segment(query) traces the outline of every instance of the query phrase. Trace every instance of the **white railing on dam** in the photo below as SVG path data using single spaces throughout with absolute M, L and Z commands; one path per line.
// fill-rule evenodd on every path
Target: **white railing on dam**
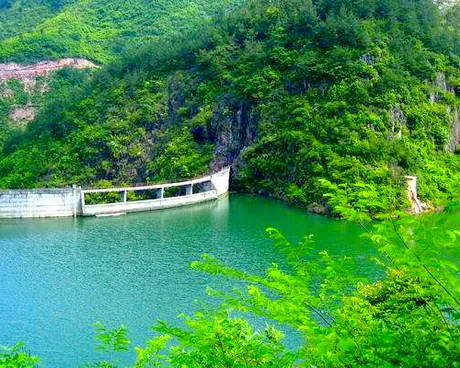
M 147 211 L 188 205 L 213 200 L 227 193 L 229 189 L 229 181 L 230 167 L 217 173 L 197 179 L 182 182 L 159 184 L 147 186 L 101 189 L 92 189 L 82 190 L 81 188 L 55 189 L 7 190 L 0 191 L 0 218 L 29 218 L 52 217 L 91 216 L 110 215 L 114 214 Z M 99 196 L 109 195 L 113 193 L 120 193 L 119 201 L 112 203 L 94 203 L 94 198 L 91 203 L 87 203 L 88 197 L 95 196 L 96 202 Z M 138 199 L 137 193 L 146 193 L 155 198 L 143 199 Z M 168 190 L 176 191 L 168 194 Z M 133 196 L 134 200 L 129 199 Z
M 228 168 L 218 173 L 197 179 L 181 182 L 134 187 L 82 190 L 81 201 L 82 216 L 96 216 L 107 215 L 123 213 L 149 211 L 158 209 L 176 207 L 212 200 L 228 192 L 229 186 L 229 175 L 230 169 Z M 91 204 L 86 203 L 87 196 L 93 194 L 109 194 L 112 193 L 120 193 L 120 200 L 113 203 Z M 148 192 L 157 198 L 154 199 L 129 200 L 129 193 Z M 166 196 L 167 189 L 182 188 L 184 194 L 175 196 Z M 202 190 L 196 194 L 195 190 L 198 186 Z
M 144 200 L 120 202 L 114 203 L 90 205 L 84 205 L 82 213 L 83 216 L 98 216 L 148 211 L 183 206 L 218 199 L 217 192 L 213 190 L 206 192 L 195 194 L 174 197 L 162 198 L 150 200 Z

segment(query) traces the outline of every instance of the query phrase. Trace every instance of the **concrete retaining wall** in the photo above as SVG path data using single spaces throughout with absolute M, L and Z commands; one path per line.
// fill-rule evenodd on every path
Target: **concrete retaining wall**
M 229 182 L 230 168 L 226 168 L 218 173 L 197 179 L 181 182 L 154 185 L 150 186 L 121 188 L 98 189 L 82 190 L 82 216 L 98 216 L 118 214 L 135 212 L 150 211 L 159 209 L 183 206 L 215 199 L 227 193 L 229 189 Z M 106 204 L 85 204 L 85 194 L 95 194 L 98 193 L 121 193 L 121 202 Z M 145 191 L 157 190 L 160 194 L 160 198 L 151 200 L 128 201 L 128 192 Z M 164 193 L 167 188 L 181 187 L 185 188 L 185 195 L 174 197 L 164 197 Z M 194 193 L 194 187 L 200 184 L 209 187 L 205 192 L 198 193 Z
M 84 210 L 84 216 L 94 216 L 107 215 L 121 213 L 142 212 L 168 208 L 184 206 L 207 201 L 218 199 L 217 191 L 214 190 L 206 192 L 190 195 L 151 200 L 135 201 L 93 205 L 85 205 Z
M 228 193 L 229 189 L 230 169 L 231 168 L 226 168 L 218 173 L 211 175 L 211 176 L 210 180 L 214 188 L 217 192 L 217 196 L 220 196 L 225 194 Z
M 81 191 L 77 189 L 68 188 L 70 189 L 47 189 L 25 190 L 10 190 L 0 191 L 0 218 L 30 218 L 53 217 L 69 217 L 81 214 Z
M 52 217 L 88 216 L 147 211 L 166 208 L 183 206 L 215 199 L 227 193 L 229 189 L 229 181 L 230 167 L 218 173 L 190 181 L 164 184 L 142 187 L 99 189 L 81 190 L 80 188 L 58 189 L 12 190 L 0 191 L 0 218 L 29 218 Z M 117 192 L 122 193 L 122 201 L 118 203 L 85 205 L 85 194 L 98 193 L 110 193 Z M 147 190 L 155 190 L 159 190 L 161 194 L 160 198 L 152 200 L 127 201 L 127 192 Z M 166 188 L 185 187 L 185 195 L 174 197 L 162 197 Z M 206 191 L 199 193 L 194 193 L 195 185 L 205 185 Z

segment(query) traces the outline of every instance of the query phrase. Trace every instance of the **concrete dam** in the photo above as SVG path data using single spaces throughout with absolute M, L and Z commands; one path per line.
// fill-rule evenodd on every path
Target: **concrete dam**
M 184 206 L 217 199 L 228 193 L 229 189 L 230 168 L 226 168 L 217 173 L 189 181 L 134 187 L 102 189 L 84 189 L 76 187 L 61 189 L 0 190 L 0 219 L 61 217 L 94 216 L 109 216 L 113 215 L 156 210 L 160 209 Z

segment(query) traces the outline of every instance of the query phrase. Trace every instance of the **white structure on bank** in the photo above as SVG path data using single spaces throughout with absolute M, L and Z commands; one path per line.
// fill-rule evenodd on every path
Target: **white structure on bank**
M 67 189 L 42 189 L 20 190 L 8 190 L 0 191 L 0 218 L 32 218 L 111 215 L 125 213 L 146 211 L 183 206 L 217 199 L 228 193 L 229 185 L 230 167 L 215 174 L 189 181 L 156 185 L 140 187 L 83 190 L 75 187 Z M 120 202 L 104 204 L 85 204 L 89 194 L 103 194 L 120 193 Z M 138 200 L 128 201 L 129 193 L 137 193 L 140 192 L 155 193 L 155 199 Z M 168 188 L 176 191 L 175 195 L 167 196 Z
M 418 178 L 414 176 L 405 176 L 406 181 L 407 185 L 408 195 L 409 200 L 412 206 L 411 208 L 411 212 L 415 214 L 420 214 L 424 212 L 428 209 L 428 205 L 420 200 L 418 197 L 417 190 L 417 180 Z

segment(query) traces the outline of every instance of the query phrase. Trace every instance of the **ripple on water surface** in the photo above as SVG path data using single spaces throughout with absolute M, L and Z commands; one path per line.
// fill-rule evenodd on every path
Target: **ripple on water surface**
M 359 236 L 361 230 L 355 225 L 309 214 L 276 201 L 254 196 L 236 195 L 226 199 L 196 206 L 111 218 L 95 218 L 0 221 L 0 345 L 10 345 L 23 340 L 32 353 L 42 357 L 41 368 L 77 367 L 101 357 L 94 349 L 95 344 L 92 324 L 99 321 L 115 326 L 123 323 L 128 326 L 132 342 L 139 345 L 151 335 L 149 328 L 158 319 L 172 321 L 182 312 L 192 312 L 195 308 L 194 299 L 209 301 L 205 292 L 206 286 L 229 287 L 225 282 L 190 270 L 188 264 L 204 253 L 210 253 L 232 266 L 253 272 L 262 272 L 272 262 L 282 262 L 282 256 L 266 237 L 265 230 L 268 226 L 281 229 L 289 239 L 298 242 L 304 235 L 315 234 L 318 249 L 366 258 L 370 252 Z M 365 273 L 372 273 L 372 266 L 364 262 Z M 128 356 L 127 363 L 134 357 Z

